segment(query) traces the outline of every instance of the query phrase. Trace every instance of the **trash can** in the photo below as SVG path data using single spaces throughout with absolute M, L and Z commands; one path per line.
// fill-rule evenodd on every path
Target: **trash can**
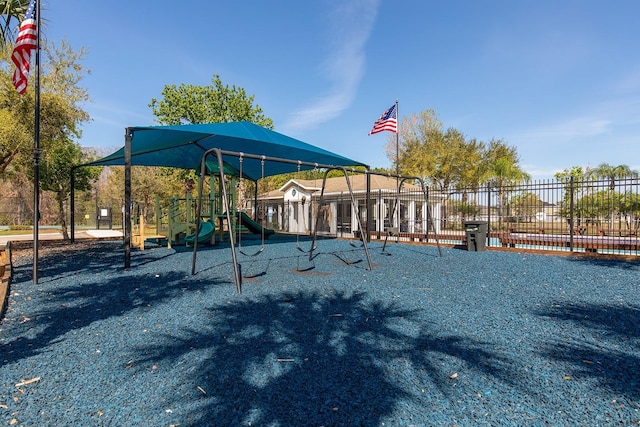
M 488 223 L 487 221 L 464 221 L 464 226 L 466 234 L 467 250 L 470 251 L 484 251 L 486 248 L 486 243 Z

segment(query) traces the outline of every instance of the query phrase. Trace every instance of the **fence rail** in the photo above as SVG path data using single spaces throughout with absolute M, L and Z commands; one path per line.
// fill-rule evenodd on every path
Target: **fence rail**
M 638 232 L 640 225 L 640 199 L 638 178 L 622 178 L 613 180 L 596 180 L 540 181 L 500 187 L 487 187 L 479 189 L 462 189 L 441 193 L 433 192 L 432 204 L 440 202 L 440 235 L 446 239 L 448 234 L 452 238 L 467 220 L 487 220 L 489 232 L 487 244 L 493 246 L 546 250 L 628 255 L 640 255 Z
M 622 178 L 614 180 L 597 180 L 539 181 L 499 187 L 462 188 L 441 191 L 429 189 L 429 213 L 422 192 L 413 190 L 399 193 L 379 190 L 372 191 L 368 217 L 364 194 L 357 195 L 358 212 L 364 229 L 369 218 L 372 222 L 368 228 L 372 239 L 386 239 L 389 228 L 397 229 L 396 238 L 402 241 L 435 243 L 437 234 L 438 241 L 451 244 L 462 244 L 466 241 L 465 221 L 486 221 L 488 225 L 487 246 L 544 250 L 629 255 L 640 255 L 639 233 L 640 225 L 640 184 L 638 178 Z M 267 201 L 264 216 L 268 226 L 284 232 L 308 233 L 312 231 L 316 213 L 320 218 L 317 232 L 347 238 L 357 237 L 359 232 L 348 193 L 330 194 L 322 207 L 317 206 L 313 195 L 306 208 L 298 202 Z M 427 234 L 428 212 L 433 222 Z M 393 208 L 399 198 L 399 208 Z
M 361 234 L 355 215 L 359 214 L 363 229 L 369 230 L 371 239 L 385 239 L 389 228 L 397 229 L 396 238 L 403 241 L 435 243 L 436 234 L 440 243 L 463 244 L 466 238 L 464 226 L 466 221 L 486 221 L 488 225 L 487 246 L 555 251 L 589 252 L 603 254 L 640 255 L 640 181 L 637 177 L 597 180 L 537 181 L 498 187 L 458 188 L 442 191 L 432 188 L 428 189 L 428 205 L 424 199 L 424 192 L 408 189 L 397 193 L 387 190 L 372 190 L 368 206 L 364 194 L 356 195 L 358 209 L 352 209 L 350 195 L 345 192 L 326 195 L 322 206 L 318 206 L 318 198 L 315 194 L 305 202 L 285 203 L 283 199 L 262 201 L 256 204 L 254 213 L 249 202 L 249 213 L 266 226 L 281 232 L 308 234 L 313 230 L 318 218 L 318 233 L 346 238 L 355 238 Z M 96 203 L 91 197 L 92 193 L 76 195 L 76 226 L 89 228 L 101 226 L 101 213 L 107 205 L 111 216 L 110 228 L 122 228 L 122 206 L 115 201 Z M 29 199 L 4 197 L 0 209 L 0 226 L 6 228 L 32 225 L 33 209 Z M 41 225 L 55 226 L 56 204 L 41 203 Z M 143 210 L 148 224 L 155 223 L 159 211 L 150 201 Z M 434 225 L 427 224 L 430 217 Z

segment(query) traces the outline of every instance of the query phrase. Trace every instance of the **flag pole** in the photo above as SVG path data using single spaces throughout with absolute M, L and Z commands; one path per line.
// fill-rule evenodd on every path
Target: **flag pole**
M 34 164 L 34 208 L 33 231 L 33 283 L 38 284 L 38 255 L 39 243 L 38 239 L 39 235 L 39 174 L 40 152 L 40 146 L 39 142 L 40 138 L 40 1 L 36 1 L 36 41 L 35 64 L 36 68 L 35 91 L 34 135 L 34 152 L 33 156 Z
M 396 99 L 396 115 L 397 119 L 396 128 L 396 175 L 399 176 L 399 139 L 398 124 L 400 120 L 399 112 L 398 107 L 398 99 Z
M 396 204 L 397 210 L 396 214 L 398 231 L 397 236 L 397 240 L 399 243 L 400 227 L 400 198 L 399 167 L 399 127 L 398 125 L 400 117 L 398 107 L 398 98 L 396 98 L 396 128 L 396 189 L 397 193 L 396 198 Z

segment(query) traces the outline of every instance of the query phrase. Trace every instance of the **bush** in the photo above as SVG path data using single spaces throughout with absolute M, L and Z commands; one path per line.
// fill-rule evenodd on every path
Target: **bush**
M 10 225 L 9 228 L 9 230 L 13 231 L 17 231 L 32 230 L 32 227 L 27 225 Z

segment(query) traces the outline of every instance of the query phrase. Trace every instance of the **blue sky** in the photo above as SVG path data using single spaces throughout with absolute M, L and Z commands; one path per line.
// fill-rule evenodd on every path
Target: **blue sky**
M 57 43 L 64 37 L 75 49 L 89 49 L 84 65 L 92 71 L 83 81 L 93 101 L 85 106 L 93 120 L 83 127 L 82 145 L 116 150 L 124 143 L 124 127 L 155 124 L 148 104 L 168 84 L 208 85 L 217 73 L 225 84 L 243 87 L 273 120 L 277 131 L 373 166 L 390 167 L 384 148 L 391 132 L 367 136 L 375 120 L 398 99 L 401 118 L 433 108 L 445 127 L 454 127 L 469 137 L 487 142 L 496 137 L 517 148 L 522 167 L 535 178 L 551 178 L 556 171 L 576 165 L 593 167 L 603 162 L 640 169 L 640 57 L 638 53 L 640 2 L 633 0 L 600 1 L 590 0 L 489 1 L 363 0 L 276 0 L 192 1 L 131 1 L 43 0 L 44 35 Z

